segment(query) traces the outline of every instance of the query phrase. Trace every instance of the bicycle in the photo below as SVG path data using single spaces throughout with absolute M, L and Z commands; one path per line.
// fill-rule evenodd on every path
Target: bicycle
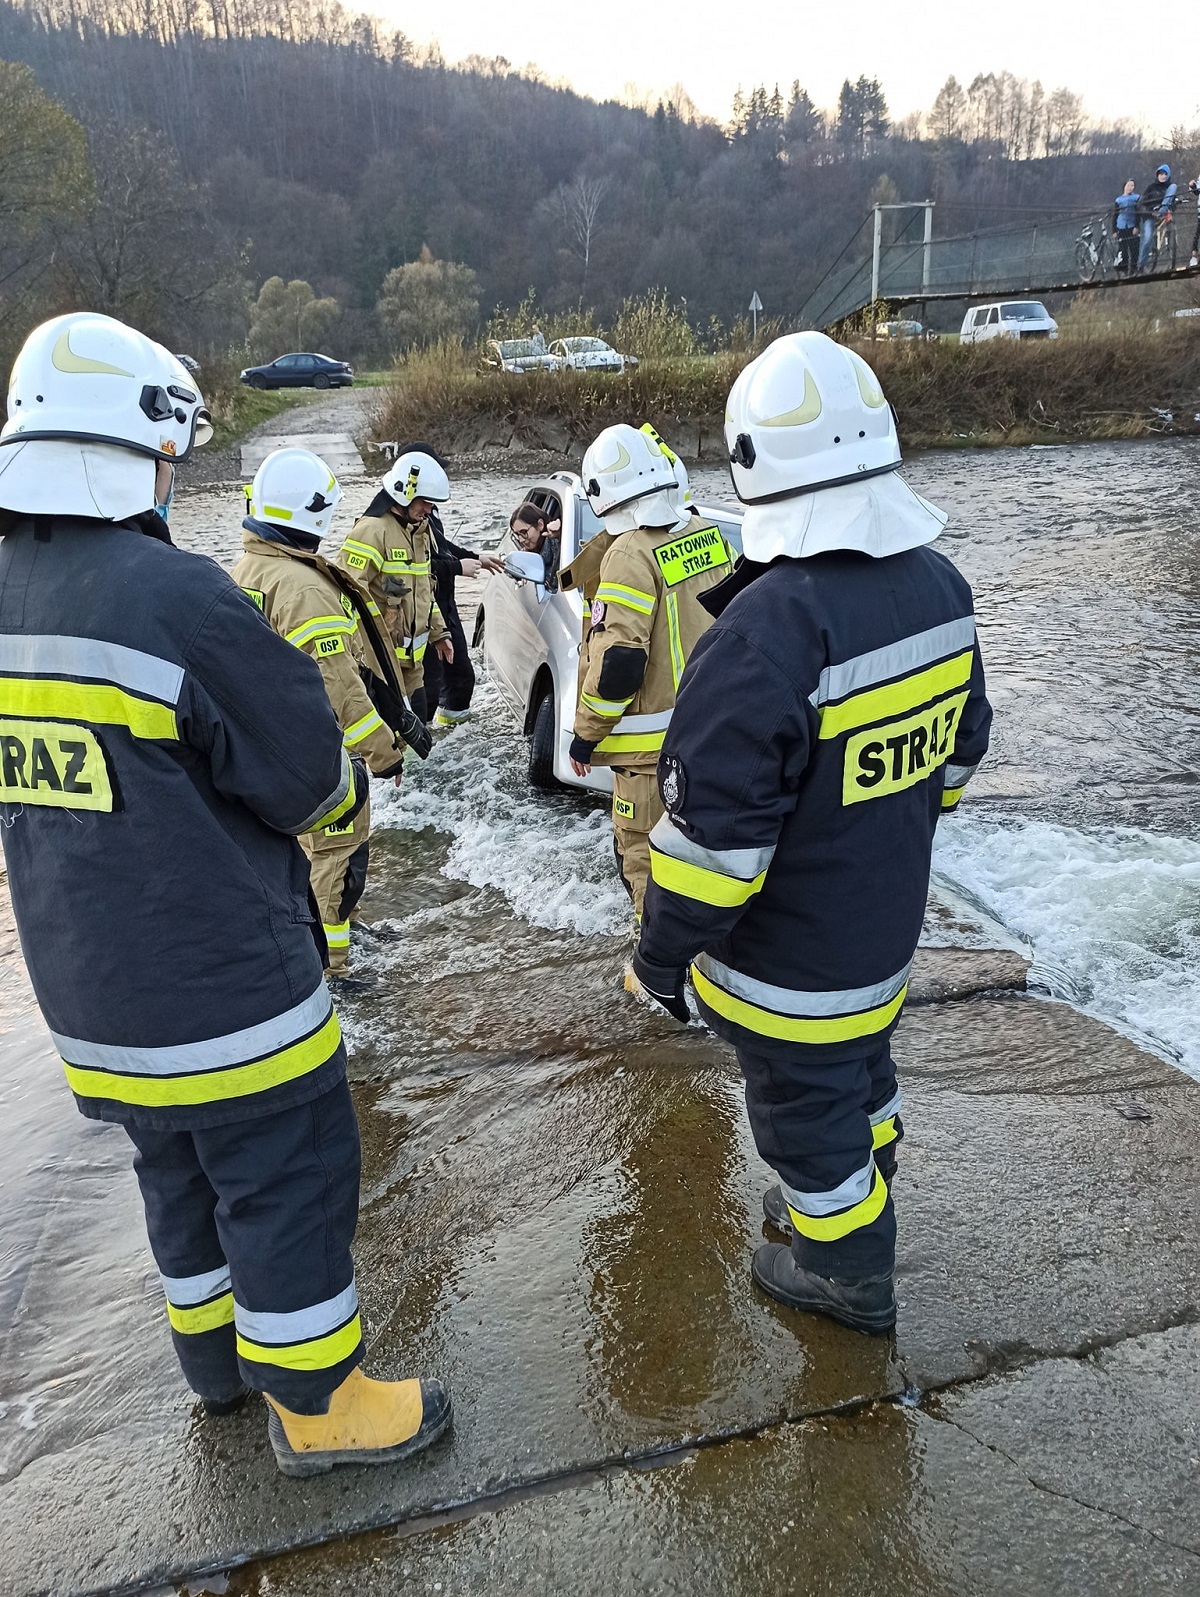
M 1098 274 L 1103 278 L 1107 278 L 1111 270 L 1118 266 L 1119 260 L 1112 237 L 1104 219 L 1100 218 L 1094 223 L 1090 222 L 1083 227 L 1075 245 L 1075 258 L 1081 281 L 1093 282 Z
M 1165 208 L 1157 220 L 1146 266 L 1146 274 L 1157 272 L 1160 259 L 1165 259 L 1170 263 L 1164 269 L 1174 272 L 1177 268 L 1178 241 L 1174 214 L 1180 198 L 1176 195 Z

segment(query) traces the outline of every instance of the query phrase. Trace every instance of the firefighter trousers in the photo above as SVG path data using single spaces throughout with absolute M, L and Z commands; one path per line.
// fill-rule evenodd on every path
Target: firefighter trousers
M 432 719 L 440 709 L 444 719 L 452 721 L 465 718 L 470 707 L 476 680 L 462 621 L 456 606 L 441 606 L 444 623 L 453 646 L 453 662 L 444 662 L 433 646 L 427 648 L 423 663 L 423 683 L 425 694 L 427 719 Z
M 664 812 L 654 767 L 639 771 L 614 767 L 613 830 L 614 850 L 621 879 L 632 901 L 635 917 L 640 921 L 651 872 L 649 833 Z
M 894 1265 L 896 1226 L 890 1184 L 896 1165 L 896 1144 L 904 1132 L 899 1118 L 900 1098 L 888 1040 L 864 1039 L 874 1045 L 852 1054 L 845 1046 L 774 1045 L 759 1051 L 738 1046 L 737 1054 L 745 1080 L 748 1118 L 761 1157 L 777 1171 L 793 1220 L 793 1248 L 798 1264 L 828 1278 L 859 1279 L 890 1273 Z
M 322 1413 L 329 1395 L 362 1359 L 362 1340 L 350 1247 L 357 1223 L 360 1165 L 358 1126 L 348 1084 L 345 1080 L 311 1102 L 272 1114 L 195 1132 L 162 1131 L 134 1123 L 125 1127 L 136 1148 L 134 1165 L 143 1198 L 150 1246 L 162 1279 L 174 1346 L 188 1384 L 201 1396 L 222 1399 L 236 1394 L 242 1383 L 268 1393 L 295 1413 Z
M 311 886 L 320 913 L 328 950 L 328 969 L 331 974 L 345 974 L 349 965 L 351 918 L 365 889 L 369 860 L 370 815 L 368 799 L 353 819 L 344 826 L 334 826 L 317 833 L 302 836 L 299 840 L 309 858 Z
M 428 722 L 429 716 L 425 686 L 424 654 L 421 661 L 411 662 L 397 658 L 397 670 L 400 675 L 405 695 L 408 699 L 414 711 L 422 721 Z M 432 644 L 426 648 L 426 654 L 432 652 Z

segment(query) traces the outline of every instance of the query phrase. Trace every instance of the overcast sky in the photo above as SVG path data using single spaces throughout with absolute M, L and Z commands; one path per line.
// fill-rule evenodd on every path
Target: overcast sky
M 449 63 L 470 54 L 503 55 L 517 68 L 535 62 L 550 79 L 564 79 L 581 92 L 597 98 L 620 97 L 629 81 L 656 92 L 681 81 L 701 111 L 725 122 L 736 87 L 778 81 L 784 92 L 796 77 L 822 108 L 835 106 L 842 79 L 863 74 L 881 79 L 893 116 L 927 108 L 951 72 L 965 85 L 979 72 L 1004 71 L 1077 91 L 1096 122 L 1132 117 L 1161 140 L 1175 123 L 1200 126 L 1200 4 L 1195 0 L 1156 0 L 1146 11 L 1105 0 L 1079 5 L 1012 0 L 1008 5 L 894 0 L 797 0 L 791 4 L 741 5 L 724 0 L 692 0 L 689 5 L 574 3 L 570 0 L 443 0 L 434 5 L 407 0 L 348 0 L 349 9 L 366 9 L 397 25 L 419 45 L 438 40 Z

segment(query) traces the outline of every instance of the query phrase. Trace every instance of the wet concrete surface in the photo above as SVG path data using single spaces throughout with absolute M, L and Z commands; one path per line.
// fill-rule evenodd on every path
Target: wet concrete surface
M 386 839 L 366 908 L 421 941 L 419 987 L 397 979 L 410 955 L 404 942 L 378 957 L 381 987 L 346 1016 L 366 1159 L 357 1259 L 373 1371 L 437 1371 L 457 1400 L 454 1433 L 411 1466 L 290 1483 L 276 1474 L 260 1403 L 220 1423 L 200 1417 L 173 1363 L 122 1132 L 77 1121 L 64 1087 L 56 1100 L 53 1189 L 2 1354 L 8 1389 L 0 1429 L 0 1571 L 14 1594 L 123 1591 L 233 1567 L 266 1554 L 312 1545 L 549 1485 L 556 1493 L 506 1507 L 481 1522 L 398 1542 L 365 1540 L 236 1578 L 260 1591 L 396 1590 L 398 1558 L 458 1591 L 566 1579 L 580 1590 L 750 1590 L 762 1537 L 793 1591 L 851 1591 L 907 1570 L 906 1590 L 957 1592 L 955 1571 L 993 1556 L 982 1529 L 959 1559 L 957 1511 L 930 1510 L 942 1541 L 917 1534 L 925 1473 L 937 1464 L 946 1502 L 970 1480 L 1013 1471 L 957 1429 L 899 1401 L 1007 1372 L 1005 1380 L 1195 1315 L 1200 1277 L 1193 1148 L 1200 1088 L 1092 1019 L 1016 992 L 1022 963 L 1008 951 L 925 950 L 920 980 L 931 1000 L 942 983 L 956 1001 L 914 1004 L 895 1045 L 907 1098 L 898 1187 L 900 1333 L 892 1346 L 783 1309 L 757 1294 L 748 1277 L 768 1175 L 747 1136 L 736 1065 L 722 1044 L 616 993 L 626 943 L 619 936 L 579 938 L 509 919 L 503 944 L 481 934 L 495 899 L 429 870 L 441 843 L 424 833 Z M 640 1468 L 705 1443 L 692 1460 L 648 1475 Z M 806 1550 L 799 1560 L 779 1507 L 782 1491 Z

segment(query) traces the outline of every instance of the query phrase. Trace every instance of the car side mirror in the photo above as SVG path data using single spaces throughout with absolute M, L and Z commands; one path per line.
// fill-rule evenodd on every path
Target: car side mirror
M 544 584 L 545 576 L 544 561 L 539 553 L 521 550 L 512 552 L 504 557 L 503 566 L 505 574 L 517 581 L 532 581 Z

